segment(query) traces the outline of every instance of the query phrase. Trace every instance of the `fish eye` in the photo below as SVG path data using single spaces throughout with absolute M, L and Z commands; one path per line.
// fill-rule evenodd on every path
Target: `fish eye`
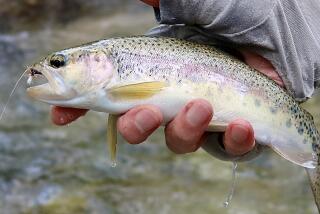
M 57 55 L 53 55 L 50 59 L 49 63 L 51 67 L 58 68 L 63 67 L 66 63 L 66 57 L 64 55 L 60 54 L 55 54 Z

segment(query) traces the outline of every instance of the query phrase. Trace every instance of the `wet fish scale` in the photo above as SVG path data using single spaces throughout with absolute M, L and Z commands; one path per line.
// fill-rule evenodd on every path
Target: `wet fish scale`
M 319 167 L 320 161 L 319 134 L 311 115 L 300 107 L 298 103 L 283 89 L 270 79 L 237 59 L 215 48 L 172 38 L 130 37 L 132 38 L 119 38 L 104 40 L 74 48 L 68 49 L 54 53 L 65 56 L 66 62 L 64 67 L 55 69 L 50 66 L 50 56 L 31 68 L 41 72 L 48 78 L 49 84 L 28 89 L 29 94 L 35 98 L 51 104 L 96 110 L 114 114 L 120 114 L 135 106 L 143 104 L 152 104 L 158 106 L 163 114 L 165 121 L 170 121 L 185 103 L 195 98 L 203 98 L 207 100 L 214 106 L 215 116 L 209 126 L 213 126 L 216 121 L 227 123 L 237 118 L 244 118 L 252 124 L 257 142 L 270 146 L 283 157 L 295 163 L 307 168 L 317 204 L 320 205 Z M 62 100 L 63 94 L 50 90 L 59 86 L 63 88 L 62 92 L 68 92 L 68 99 Z M 70 98 L 75 93 L 76 97 Z M 50 100 L 49 96 L 55 98 Z M 102 79 L 106 81 L 96 81 Z M 45 87 L 51 85 L 55 87 Z
M 270 80 L 260 73 L 244 64 L 239 62 L 237 59 L 230 57 L 226 58 L 221 52 L 213 52 L 211 48 L 198 44 L 181 41 L 174 39 L 142 38 L 119 39 L 108 41 L 106 45 L 111 46 L 116 54 L 115 57 L 118 61 L 119 65 L 118 70 L 121 80 L 125 82 L 131 79 L 137 80 L 137 75 L 142 77 L 146 74 L 160 80 L 173 78 L 180 82 L 186 78 L 193 81 L 206 82 L 213 74 L 212 69 L 217 73 L 225 77 L 226 76 L 237 83 L 244 84 L 249 88 L 253 88 L 260 92 L 260 97 L 270 105 L 270 112 L 276 115 L 276 110 L 280 109 L 283 112 L 291 115 L 290 120 L 298 132 L 305 136 L 306 139 L 312 139 L 314 149 L 316 149 L 319 141 L 319 134 L 315 126 L 311 115 L 300 107 L 291 96 L 274 82 Z M 181 64 L 174 65 L 181 60 L 183 61 L 182 65 L 188 68 L 181 68 Z M 163 63 L 163 61 L 173 63 L 168 65 Z M 152 47 L 161 47 L 156 49 Z M 196 75 L 196 79 L 192 74 Z

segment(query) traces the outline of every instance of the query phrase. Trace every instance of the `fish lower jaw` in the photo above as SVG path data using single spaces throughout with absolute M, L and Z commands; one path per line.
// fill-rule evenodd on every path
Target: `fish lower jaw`
M 47 83 L 39 85 L 35 86 L 34 86 L 27 88 L 27 94 L 31 97 L 38 100 L 45 100 L 54 98 L 54 99 L 58 98 L 56 96 L 56 94 L 54 94 L 52 89 L 48 83 Z
M 45 83 L 40 85 L 27 88 L 27 94 L 31 97 L 37 100 L 43 101 L 48 103 L 52 101 L 56 101 L 60 102 L 64 100 L 69 100 L 76 96 L 76 92 L 73 90 L 72 89 L 62 90 L 57 91 L 52 88 L 49 83 Z

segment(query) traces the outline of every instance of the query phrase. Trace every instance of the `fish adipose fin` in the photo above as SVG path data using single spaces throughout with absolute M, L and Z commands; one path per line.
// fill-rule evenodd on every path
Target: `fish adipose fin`
M 107 139 L 109 154 L 112 168 L 116 166 L 116 161 L 117 143 L 117 124 L 118 116 L 116 115 L 109 114 L 108 118 L 107 131 Z
M 150 97 L 158 93 L 163 90 L 166 86 L 167 84 L 164 82 L 157 81 L 153 81 L 151 82 L 145 82 L 126 85 L 118 86 L 108 89 L 108 93 L 115 98 L 122 99 L 130 100 L 145 99 Z

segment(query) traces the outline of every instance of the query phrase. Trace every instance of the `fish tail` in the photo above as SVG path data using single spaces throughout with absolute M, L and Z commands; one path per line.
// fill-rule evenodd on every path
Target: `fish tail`
M 318 209 L 319 214 L 320 212 L 320 135 L 317 129 L 315 130 L 314 131 L 314 135 L 313 139 L 314 139 L 313 145 L 313 149 L 315 153 L 317 156 L 317 166 L 314 168 L 306 168 L 310 183 L 311 188 L 314 196 L 314 199 Z
M 303 102 L 300 106 L 307 111 L 310 116 L 314 124 L 315 130 L 313 130 L 313 146 L 312 146 L 314 151 L 317 156 L 318 160 L 317 167 L 313 169 L 310 168 L 305 170 L 307 171 L 311 187 L 318 210 L 319 214 L 320 212 L 320 136 L 319 132 L 320 128 L 320 114 L 319 109 L 317 103 L 319 103 L 320 99 L 320 90 L 318 90 L 318 92 L 314 94 L 314 96 L 310 99 L 304 103 Z
M 314 199 L 318 209 L 319 214 L 320 212 L 320 167 L 317 167 L 313 169 L 306 169 L 308 174 L 309 179 L 311 187 L 314 197 Z
M 315 141 L 314 141 L 312 146 L 317 157 L 317 166 L 314 168 L 306 168 L 308 175 L 310 183 L 310 184 L 313 194 L 314 199 L 318 209 L 318 213 L 320 213 L 320 136 L 318 130 L 315 130 L 315 135 L 314 137 Z

